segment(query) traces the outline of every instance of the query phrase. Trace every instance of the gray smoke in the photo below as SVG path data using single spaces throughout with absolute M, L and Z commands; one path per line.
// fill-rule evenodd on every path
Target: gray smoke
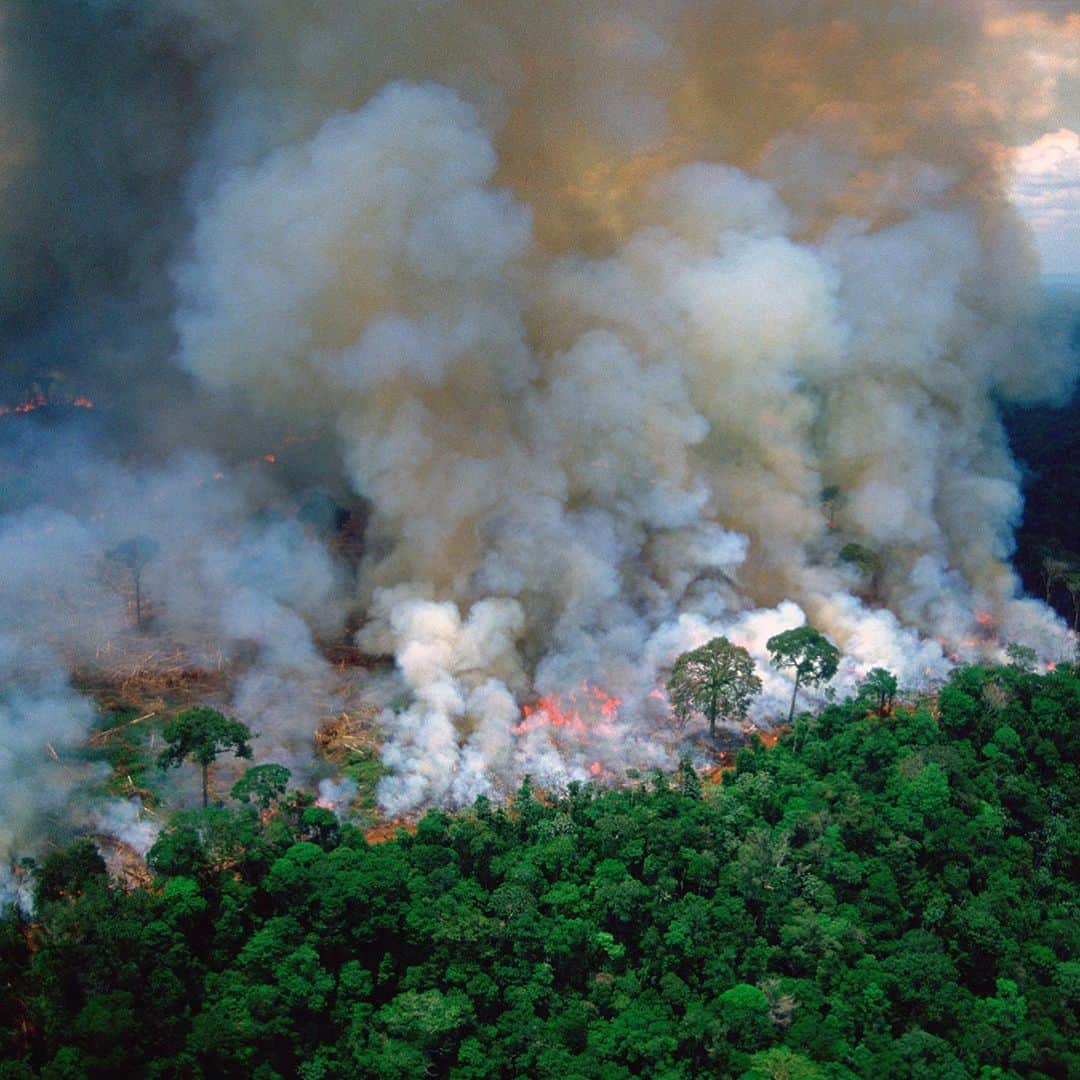
M 875 3 L 391 3 L 183 0 L 5 3 L 2 14 L 6 185 L 0 193 L 7 352 L 15 375 L 38 378 L 48 354 L 69 381 L 101 385 L 125 423 L 81 466 L 70 443 L 49 440 L 57 490 L 4 525 L 16 561 L 51 514 L 52 570 L 81 614 L 59 628 L 40 592 L 19 590 L 33 634 L 54 638 L 67 663 L 124 622 L 114 594 L 81 571 L 105 545 L 142 533 L 159 542 L 157 632 L 258 654 L 231 699 L 286 755 L 301 753 L 330 674 L 315 643 L 356 606 L 366 614 L 360 645 L 394 657 L 411 704 L 385 712 L 383 808 L 393 813 L 505 791 L 527 770 L 552 785 L 670 760 L 663 703 L 653 696 L 675 654 L 723 632 L 761 660 L 770 634 L 809 619 L 845 649 L 844 687 L 870 666 L 890 666 L 910 686 L 941 677 L 952 657 L 996 656 L 1005 640 L 1029 642 L 1047 660 L 1072 652 L 1068 634 L 1049 609 L 1022 597 L 1009 558 L 1022 500 L 995 403 L 1062 397 L 1074 376 L 1065 351 L 1045 347 L 1034 333 L 1039 301 L 1029 238 L 1007 200 L 1006 142 L 1024 137 L 1039 93 L 1022 43 L 987 27 L 1002 6 Z M 358 588 L 292 516 L 257 517 L 307 485 L 343 482 L 374 506 Z M 272 434 L 299 429 L 330 433 L 317 458 L 278 480 L 236 463 Z M 767 722 L 789 686 L 770 672 L 758 717 Z M 878 560 L 872 575 L 839 557 L 854 542 Z

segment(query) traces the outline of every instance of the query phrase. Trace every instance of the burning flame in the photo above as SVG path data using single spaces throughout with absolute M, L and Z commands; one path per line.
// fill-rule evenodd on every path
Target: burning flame
M 85 409 L 94 409 L 93 401 L 84 395 L 80 395 L 68 401 L 60 400 L 51 400 L 40 392 L 35 392 L 30 398 L 16 405 L 0 404 L 0 416 L 13 415 L 25 415 L 51 405 L 63 405 Z
M 552 695 L 539 698 L 535 704 L 522 706 L 523 719 L 513 730 L 515 734 L 525 735 L 548 726 L 564 731 L 580 739 L 592 734 L 610 735 L 622 700 L 585 681 L 580 690 L 561 696 Z M 594 775 L 599 774 L 589 766 Z

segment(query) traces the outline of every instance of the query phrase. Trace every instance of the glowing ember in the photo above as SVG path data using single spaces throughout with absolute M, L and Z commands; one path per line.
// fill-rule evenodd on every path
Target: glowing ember
M 17 405 L 0 404 L 0 416 L 13 415 L 25 415 L 46 407 L 50 405 L 59 406 L 65 405 L 85 409 L 94 409 L 94 402 L 82 394 L 69 401 L 57 400 L 50 401 L 44 394 L 37 392 L 31 397 Z
M 15 406 L 0 405 L 0 415 L 23 415 L 34 411 L 47 405 L 48 401 L 42 394 L 38 393 L 29 399 Z
M 268 453 L 262 456 L 263 461 L 271 464 L 276 463 L 277 459 L 277 455 L 273 453 Z

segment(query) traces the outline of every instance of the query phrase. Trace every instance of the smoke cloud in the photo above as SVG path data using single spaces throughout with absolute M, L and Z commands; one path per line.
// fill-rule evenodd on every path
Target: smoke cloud
M 72 379 L 101 386 L 128 428 L 98 435 L 89 467 L 76 467 L 71 443 L 44 435 L 58 479 L 47 505 L 3 520 L 5 567 L 27 557 L 25 536 L 52 514 L 50 567 L 85 614 L 58 629 L 67 661 L 124 614 L 78 570 L 107 544 L 143 532 L 159 542 L 159 632 L 255 646 L 259 663 L 233 695 L 292 753 L 311 729 L 310 699 L 328 672 L 314 640 L 362 612 L 361 647 L 394 657 L 409 704 L 385 711 L 383 807 L 392 814 L 506 791 L 527 771 L 552 784 L 671 760 L 657 688 L 676 653 L 721 632 L 749 648 L 768 676 L 758 718 L 775 716 L 791 684 L 766 666 L 765 640 L 807 620 L 831 634 L 847 655 L 841 686 L 880 664 L 914 686 L 1015 639 L 1056 660 L 1073 646 L 1053 612 L 1023 597 L 1008 561 L 1022 502 L 996 403 L 1061 398 L 1075 375 L 1068 355 L 1035 336 L 1038 300 L 1030 238 L 1008 201 L 1006 142 L 1024 134 L 1039 94 L 1019 40 L 998 33 L 1003 5 L 878 3 L 407 3 L 237 4 L 203 0 L 37 4 L 3 3 L 3 167 L 4 333 L 15 376 L 40 372 L 45 354 Z M 356 582 L 288 512 L 273 522 L 252 517 L 314 485 L 364 496 L 373 508 Z M 300 428 L 328 433 L 317 460 L 273 482 L 231 464 L 269 434 Z M 581 725 L 523 723 L 521 705 L 576 696 Z M 21 591 L 27 626 L 53 625 L 32 589 Z M 854 543 L 870 561 L 840 557 Z

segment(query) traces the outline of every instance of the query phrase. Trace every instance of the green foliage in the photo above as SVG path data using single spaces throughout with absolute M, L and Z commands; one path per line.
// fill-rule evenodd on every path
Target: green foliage
M 744 717 L 750 702 L 762 690 L 762 683 L 755 673 L 753 660 L 745 648 L 733 644 L 724 637 L 717 637 L 700 647 L 682 654 L 677 658 L 667 685 L 668 693 L 676 716 L 682 724 L 695 712 L 701 713 L 708 719 L 710 736 L 714 736 L 716 721 L 719 717 L 738 719 Z
M 38 904 L 63 899 L 75 899 L 94 884 L 103 885 L 106 873 L 106 866 L 92 841 L 83 839 L 74 842 L 66 847 L 50 853 L 43 863 L 35 872 L 35 897 Z
M 1009 643 L 1006 647 L 1006 652 L 1010 665 L 1020 671 L 1029 673 L 1035 670 L 1037 659 L 1037 654 L 1033 648 L 1016 643 Z
M 242 802 L 253 802 L 263 810 L 267 810 L 284 795 L 291 776 L 290 770 L 284 766 L 274 763 L 269 763 L 248 768 L 241 779 L 234 784 L 231 790 L 232 797 Z
M 793 719 L 798 690 L 801 684 L 816 685 L 833 678 L 839 666 L 840 652 L 821 632 L 810 626 L 802 626 L 773 636 L 765 643 L 774 667 L 791 667 L 796 672 L 788 723 Z
M 838 553 L 838 557 L 840 561 L 856 568 L 869 589 L 874 590 L 882 570 L 882 564 L 880 556 L 871 549 L 854 542 L 849 542 L 842 547 Z
M 408 834 L 375 847 L 303 795 L 174 814 L 149 856 L 158 879 L 148 891 L 110 888 L 91 844 L 56 852 L 42 866 L 35 922 L 12 910 L 0 922 L 0 1077 L 215 1076 L 538 1078 L 727 1077 L 767 1080 L 867 1077 L 1044 1078 L 1080 1075 L 1080 844 L 1080 678 L 1065 664 L 1046 676 L 1010 667 L 959 667 L 931 708 L 868 710 L 865 697 L 807 715 L 771 750 L 752 744 L 719 786 L 701 782 L 690 767 L 615 791 L 580 784 L 541 798 L 528 781 L 505 807 L 483 800 L 455 815 L 432 811 Z
M 878 667 L 870 670 L 859 685 L 858 699 L 868 699 L 874 701 L 877 711 L 882 713 L 891 708 L 898 686 L 896 677 L 886 669 Z
M 165 770 L 177 766 L 189 758 L 202 768 L 202 798 L 204 809 L 208 804 L 208 769 L 220 753 L 229 750 L 239 758 L 250 758 L 252 754 L 250 742 L 253 735 L 248 726 L 209 707 L 197 707 L 185 711 L 164 725 L 162 733 L 168 746 L 157 758 L 158 769 Z

